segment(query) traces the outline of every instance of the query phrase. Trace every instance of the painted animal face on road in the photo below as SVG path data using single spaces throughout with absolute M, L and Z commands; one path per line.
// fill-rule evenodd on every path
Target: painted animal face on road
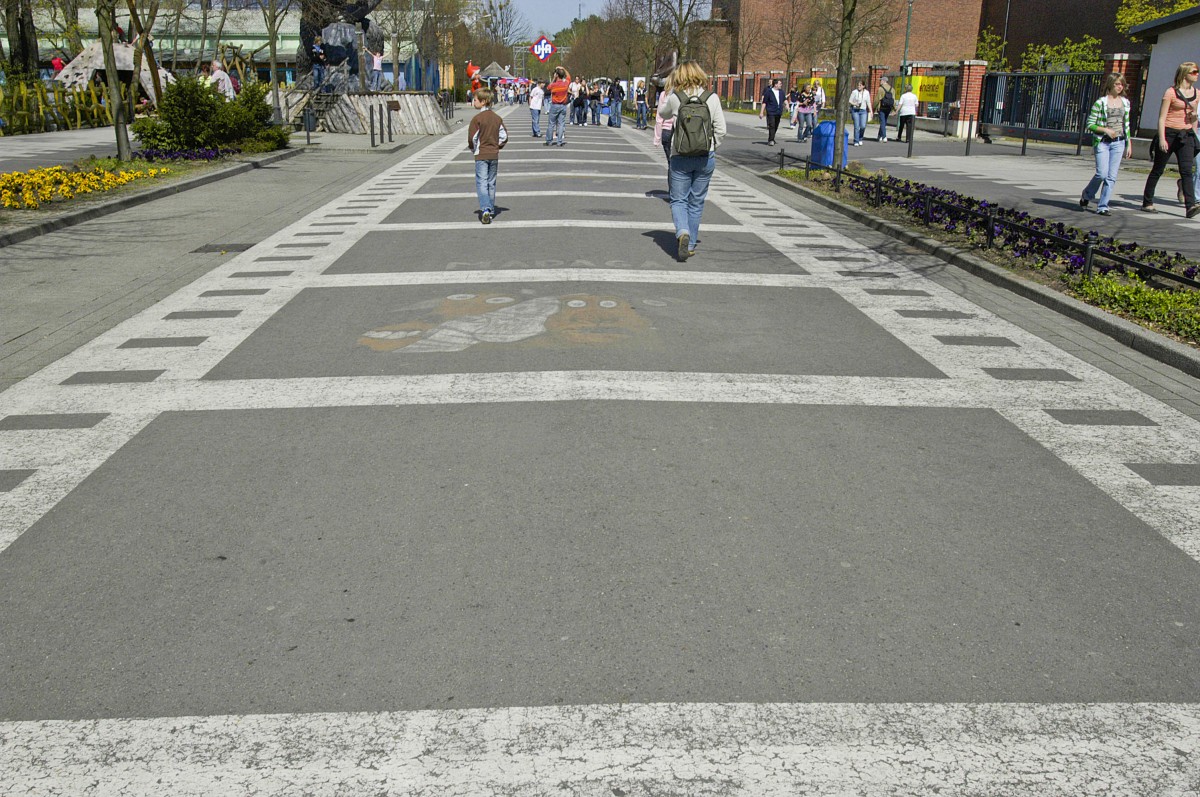
M 461 351 L 483 344 L 514 344 L 560 348 L 572 346 L 611 346 L 650 332 L 650 325 L 627 300 L 616 296 L 581 294 L 552 297 L 519 298 L 504 294 L 472 294 L 452 294 L 410 320 L 378 327 L 364 333 L 357 342 L 376 352 L 394 352 L 408 354 Z

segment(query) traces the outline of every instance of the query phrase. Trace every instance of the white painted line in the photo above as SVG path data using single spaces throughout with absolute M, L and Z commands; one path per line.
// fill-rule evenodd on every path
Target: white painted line
M 790 797 L 800 794 L 857 795 L 1068 795 L 1072 797 L 1195 794 L 1200 743 L 1200 708 L 1193 705 L 1137 704 L 917 704 L 675 703 L 671 704 L 591 705 L 371 713 L 294 714 L 0 723 L 0 791 L 12 795 L 95 795 L 99 797 L 230 797 L 463 794 L 727 794 Z
M 610 192 L 588 191 L 565 191 L 561 190 L 533 191 L 528 190 L 516 191 L 497 190 L 498 198 L 515 197 L 559 197 L 574 196 L 592 198 L 650 199 L 661 199 L 660 197 L 650 196 L 643 192 Z M 420 199 L 474 199 L 478 197 L 474 191 L 455 193 L 425 193 L 420 195 Z M 559 222 L 572 225 L 575 222 Z
M 531 219 L 520 221 L 505 221 L 502 216 L 492 222 L 492 227 L 512 227 L 528 229 L 549 229 L 562 230 L 568 228 L 590 228 L 652 230 L 675 230 L 672 222 L 627 221 L 598 219 L 580 220 L 544 219 Z M 377 223 L 371 225 L 371 229 L 378 231 L 452 230 L 477 229 L 481 227 L 477 219 L 472 221 L 446 222 Z M 754 232 L 740 225 L 703 225 L 703 231 L 711 233 L 722 232 Z M 357 226 L 365 226 L 364 221 Z

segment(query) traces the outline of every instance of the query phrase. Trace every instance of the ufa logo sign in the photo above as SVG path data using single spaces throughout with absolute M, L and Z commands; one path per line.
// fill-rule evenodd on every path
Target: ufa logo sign
M 536 42 L 531 45 L 530 50 L 541 62 L 545 62 L 553 55 L 556 50 L 555 45 L 543 35 Z

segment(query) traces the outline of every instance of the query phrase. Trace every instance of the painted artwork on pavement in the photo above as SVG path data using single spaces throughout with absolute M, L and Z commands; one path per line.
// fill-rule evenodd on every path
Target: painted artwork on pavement
M 357 343 L 380 353 L 395 352 L 407 354 L 457 352 L 482 344 L 519 344 L 559 347 L 568 346 L 612 345 L 646 335 L 652 328 L 627 299 L 609 295 L 575 294 L 558 297 L 519 298 L 506 294 L 464 293 L 448 296 L 430 306 L 416 308 L 423 312 L 415 319 L 382 326 L 363 333 Z

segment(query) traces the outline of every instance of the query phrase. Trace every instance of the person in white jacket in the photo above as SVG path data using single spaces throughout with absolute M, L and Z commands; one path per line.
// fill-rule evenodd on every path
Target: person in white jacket
M 719 97 L 709 90 L 710 79 L 697 61 L 686 61 L 675 68 L 669 80 L 674 90 L 660 109 L 663 120 L 676 118 L 684 101 L 680 95 L 690 98 L 702 98 L 711 118 L 711 134 L 707 155 L 681 154 L 681 143 L 684 137 L 677 122 L 674 128 L 669 173 L 670 203 L 677 241 L 677 259 L 684 262 L 695 253 L 700 222 L 715 165 L 715 151 L 726 134 L 727 127 Z

